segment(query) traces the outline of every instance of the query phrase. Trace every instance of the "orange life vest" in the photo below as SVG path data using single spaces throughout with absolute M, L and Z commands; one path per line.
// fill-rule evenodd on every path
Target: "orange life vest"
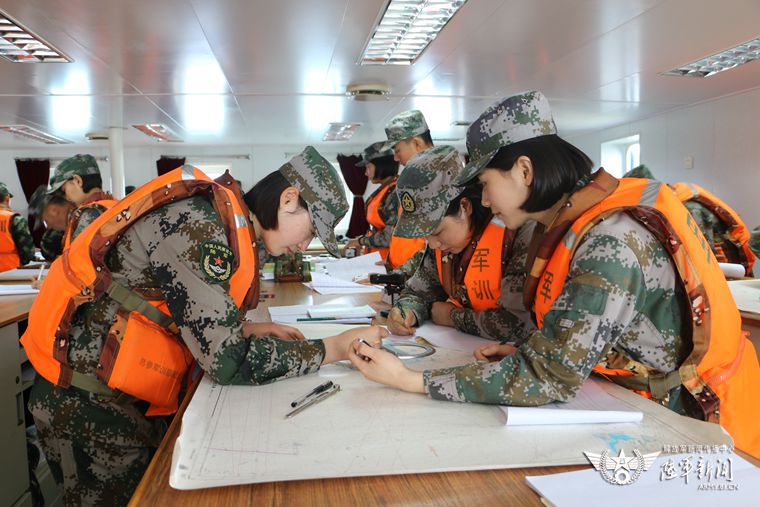
M 365 235 L 370 236 L 383 230 L 387 226 L 380 214 L 380 210 L 389 192 L 395 191 L 395 180 L 389 184 L 386 185 L 369 199 L 367 205 L 367 221 L 374 228 Z M 383 260 L 387 259 L 389 248 L 387 247 L 378 248 L 366 247 L 365 253 L 379 252 Z
M 18 214 L 8 209 L 0 209 L 0 272 L 18 268 L 20 265 L 20 259 L 16 245 L 11 233 L 12 218 Z
M 465 274 L 464 283 L 471 308 L 477 311 L 496 308 L 500 293 L 504 265 L 503 261 L 507 258 L 509 252 L 504 252 L 504 237 L 507 232 L 505 227 L 490 222 L 486 227 L 481 236 L 477 241 Z M 441 250 L 436 248 L 435 253 L 438 274 L 442 287 L 448 292 L 447 288 L 448 284 L 444 282 Z M 463 308 L 463 302 L 457 299 L 454 294 L 448 294 L 451 302 L 459 308 Z
M 682 384 L 698 403 L 707 421 L 718 423 L 730 433 L 737 447 L 756 457 L 760 457 L 760 401 L 757 394 L 760 384 L 760 369 L 754 347 L 741 328 L 741 318 L 718 264 L 706 240 L 688 211 L 666 185 L 655 181 L 635 178 L 623 178 L 614 192 L 590 208 L 577 219 L 557 246 L 541 274 L 534 302 L 538 328 L 542 326 L 544 317 L 562 290 L 574 252 L 586 232 L 610 214 L 624 211 L 641 223 L 658 238 L 670 255 L 688 298 L 693 350 L 676 372 L 666 374 L 634 375 L 629 370 L 596 369 L 628 388 L 637 382 L 656 399 L 664 400 L 670 388 Z
M 681 202 L 694 201 L 703 205 L 716 215 L 727 228 L 727 239 L 734 247 L 727 257 L 726 262 L 738 263 L 744 266 L 748 277 L 752 275 L 755 256 L 749 247 L 750 232 L 738 213 L 716 196 L 698 185 L 691 183 L 677 183 L 671 186 Z
M 395 269 L 401 266 L 411 259 L 416 253 L 425 248 L 426 242 L 426 238 L 401 238 L 393 234 L 390 239 L 388 261 L 391 269 Z M 398 215 L 400 218 L 402 211 L 401 206 L 399 206 Z
M 105 261 L 107 254 L 128 227 L 146 213 L 177 200 L 196 195 L 207 195 L 222 220 L 234 258 L 230 281 L 230 296 L 242 313 L 258 304 L 257 256 L 254 250 L 255 237 L 246 207 L 229 172 L 214 182 L 195 167 L 187 165 L 156 178 L 133 192 L 106 211 L 81 233 L 51 266 L 46 281 L 30 311 L 28 328 L 20 340 L 35 370 L 51 383 L 66 388 L 73 386 L 101 394 L 124 393 L 152 403 L 148 415 L 170 414 L 176 411 L 182 379 L 193 358 L 181 337 L 160 292 L 153 289 L 130 289 L 114 283 Z M 79 306 L 107 295 L 119 303 L 120 308 L 104 342 L 96 373 L 98 378 L 74 371 L 68 363 L 71 318 Z

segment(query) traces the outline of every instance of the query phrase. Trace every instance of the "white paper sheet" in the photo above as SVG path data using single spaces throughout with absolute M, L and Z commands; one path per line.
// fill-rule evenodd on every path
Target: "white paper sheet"
M 373 286 L 360 284 L 334 277 L 321 273 L 313 272 L 311 282 L 304 282 L 304 285 L 324 295 L 363 293 L 379 293 L 383 289 Z
M 9 295 L 15 295 L 36 294 L 40 291 L 32 288 L 30 284 L 0 284 L 0 296 Z
M 428 321 L 418 328 L 414 336 L 393 336 L 393 338 L 404 339 L 413 339 L 417 337 L 422 337 L 430 343 L 437 347 L 441 347 L 464 352 L 471 354 L 478 348 L 482 346 L 496 343 L 495 341 L 461 332 L 454 328 L 446 326 L 441 326 Z
M 739 310 L 750 313 L 760 314 L 760 280 L 742 280 L 738 281 L 730 281 L 728 284 L 736 304 Z
M 372 252 L 372 253 L 351 258 L 345 258 L 335 259 L 329 262 L 323 263 L 320 258 L 314 261 L 318 265 L 322 264 L 327 275 L 342 280 L 352 282 L 357 279 L 363 279 L 368 278 L 369 273 L 379 273 L 384 274 L 387 272 L 382 262 L 382 258 L 378 252 Z
M 541 476 L 527 476 L 526 481 L 538 494 L 557 507 L 585 507 L 601 503 L 617 507 L 633 507 L 670 505 L 677 506 L 756 506 L 760 497 L 760 469 L 735 454 L 717 453 L 696 453 L 692 454 L 660 454 L 648 471 L 642 473 L 636 482 L 623 486 L 606 482 L 598 470 L 592 469 Z M 729 457 L 732 461 L 733 481 L 714 478 L 717 459 L 724 463 Z M 713 478 L 709 483 L 704 476 L 701 481 L 697 476 L 696 464 L 700 456 L 704 459 L 705 467 L 711 466 Z M 666 479 L 662 467 L 670 459 L 675 465 L 680 478 Z M 688 483 L 680 476 L 683 472 L 679 465 L 680 461 L 689 458 L 692 466 Z M 736 490 L 699 490 L 701 484 L 737 485 Z M 600 453 L 601 449 L 587 449 L 591 452 Z M 627 450 L 626 454 L 630 456 L 633 451 Z
M 368 305 L 356 306 L 324 304 L 322 305 L 313 306 L 308 309 L 309 317 L 317 318 L 334 317 L 337 319 L 348 318 L 375 317 L 376 311 Z
M 361 315 L 346 315 L 355 309 L 354 307 L 349 308 L 344 305 L 336 305 L 328 303 L 320 305 L 305 305 L 271 306 L 268 308 L 271 319 L 274 322 L 288 324 L 297 324 L 299 320 L 317 316 L 310 313 L 314 311 L 318 314 L 323 311 L 322 317 L 342 317 L 337 319 L 316 321 L 323 324 L 331 323 L 354 324 L 368 324 L 372 321 L 370 317 L 375 315 L 375 310 L 367 305 L 360 307 L 361 311 Z M 341 310 L 345 310 L 345 313 L 340 315 L 336 314 Z
M 566 403 L 559 402 L 539 407 L 514 407 L 500 406 L 506 417 L 506 426 L 551 425 L 561 424 L 636 423 L 641 422 L 643 415 L 642 411 L 633 410 L 627 405 L 608 394 L 595 382 L 585 382 L 574 399 Z
M 722 263 L 718 262 L 719 266 L 724 275 L 725 278 L 730 279 L 736 279 L 743 278 L 746 273 L 745 267 L 739 264 L 729 263 Z

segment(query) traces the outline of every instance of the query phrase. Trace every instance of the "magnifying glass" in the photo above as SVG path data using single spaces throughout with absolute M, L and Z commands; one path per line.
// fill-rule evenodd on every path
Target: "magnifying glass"
M 432 346 L 408 341 L 396 341 L 384 340 L 382 346 L 383 349 L 395 355 L 402 360 L 421 358 L 429 356 L 435 353 L 435 350 Z

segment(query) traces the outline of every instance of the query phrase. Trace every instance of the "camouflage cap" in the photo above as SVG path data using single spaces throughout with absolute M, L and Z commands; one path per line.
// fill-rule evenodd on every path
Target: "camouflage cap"
M 384 145 L 384 149 L 391 149 L 400 141 L 420 135 L 428 131 L 429 128 L 421 111 L 417 110 L 409 110 L 401 113 L 393 117 L 386 126 L 385 130 L 388 140 Z
M 436 146 L 419 153 L 411 159 L 397 181 L 396 190 L 398 194 L 402 212 L 393 234 L 403 238 L 414 238 L 425 237 L 433 233 L 443 218 L 450 202 L 463 190 L 453 185 L 452 181 L 463 168 L 457 150 L 450 146 Z
M 63 160 L 56 168 L 51 183 L 51 187 L 47 193 L 52 193 L 60 189 L 64 183 L 76 175 L 82 176 L 100 174 L 98 165 L 94 157 L 88 154 L 78 154 Z
M 392 149 L 385 147 L 386 143 L 385 141 L 381 141 L 372 144 L 365 148 L 363 152 L 362 159 L 359 163 L 355 164 L 358 166 L 366 166 L 370 162 L 378 158 L 389 156 L 393 155 Z
M 622 176 L 625 178 L 640 178 L 654 180 L 656 179 L 653 174 L 646 165 L 639 165 L 629 171 Z
M 0 197 L 2 197 L 6 195 L 9 195 L 10 197 L 14 197 L 13 196 L 10 192 L 6 184 L 0 182 Z
M 464 185 L 480 173 L 502 147 L 522 141 L 546 135 L 556 134 L 557 132 L 548 101 L 540 91 L 529 91 L 502 99 L 486 109 L 468 129 L 466 142 L 470 157 L 470 161 L 454 183 L 458 185 Z
M 319 154 L 315 148 L 307 146 L 304 151 L 279 168 L 279 172 L 287 179 L 289 183 L 298 189 L 302 197 L 309 207 L 311 218 L 317 234 L 327 250 L 334 256 L 339 257 L 340 253 L 335 237 L 334 228 L 347 212 L 349 207 L 341 178 L 332 164 Z

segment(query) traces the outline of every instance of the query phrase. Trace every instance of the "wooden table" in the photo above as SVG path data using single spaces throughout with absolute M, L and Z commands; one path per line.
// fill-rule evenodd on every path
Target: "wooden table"
M 181 420 L 191 397 L 191 392 L 184 400 L 174 420 L 134 494 L 129 505 L 172 505 L 195 506 L 217 505 L 221 506 L 236 505 L 360 506 L 387 505 L 401 506 L 410 505 L 468 505 L 487 506 L 519 505 L 542 506 L 540 498 L 529 488 L 524 479 L 525 475 L 541 475 L 586 468 L 581 466 L 548 467 L 385 476 L 279 482 L 186 491 L 172 489 L 168 484 L 174 444 L 180 432 Z M 322 296 L 307 289 L 300 283 L 278 284 L 263 281 L 262 294 L 277 293 L 273 299 L 263 299 L 256 311 L 256 320 L 269 321 L 267 307 L 297 304 L 316 304 L 331 301 L 341 304 L 378 304 L 378 295 L 361 294 L 342 296 Z

